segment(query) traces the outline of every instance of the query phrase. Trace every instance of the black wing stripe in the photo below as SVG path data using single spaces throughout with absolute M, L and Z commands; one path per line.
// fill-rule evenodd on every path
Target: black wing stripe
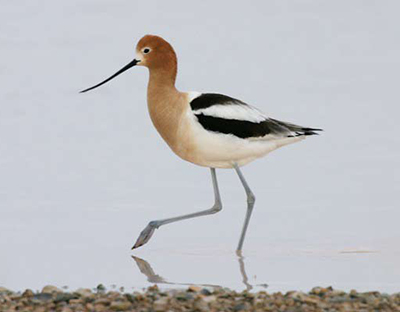
M 226 105 L 237 104 L 248 105 L 241 101 L 221 94 L 208 93 L 204 93 L 194 99 L 190 102 L 191 108 L 194 111 L 202 109 L 208 108 L 214 105 Z
M 220 118 L 206 115 L 202 114 L 195 114 L 199 122 L 206 130 L 214 132 L 226 134 L 230 134 L 243 139 L 249 138 L 253 138 L 262 137 L 268 134 L 275 133 L 282 133 L 282 127 L 268 120 L 259 123 L 255 123 L 248 121 L 229 119 Z M 286 128 L 286 133 L 288 132 Z

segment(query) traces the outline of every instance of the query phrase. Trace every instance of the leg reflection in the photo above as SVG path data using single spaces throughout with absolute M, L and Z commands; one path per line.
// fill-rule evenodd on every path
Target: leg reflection
M 133 256 L 132 257 L 135 261 L 141 273 L 145 275 L 147 278 L 148 282 L 153 283 L 157 283 L 155 284 L 162 283 L 169 284 L 165 279 L 155 273 L 150 264 L 146 261 L 140 258 Z
M 209 287 L 218 288 L 222 287 L 221 285 L 209 284 L 199 284 L 187 282 L 186 283 L 178 282 L 172 282 L 168 281 L 164 278 L 157 274 L 155 272 L 149 263 L 145 260 L 135 256 L 132 256 L 138 267 L 141 273 L 147 277 L 147 281 L 151 283 L 159 284 L 176 285 L 185 286 L 196 285 L 204 287 Z M 245 286 L 246 290 L 250 291 L 253 289 L 253 285 L 250 284 L 246 273 L 244 257 L 240 251 L 236 252 L 238 260 L 240 272 L 242 277 L 242 281 Z M 268 284 L 260 284 L 255 286 L 266 288 Z
M 186 283 L 174 282 L 170 282 L 166 280 L 162 277 L 155 273 L 151 266 L 146 260 L 139 258 L 135 256 L 132 256 L 136 263 L 139 268 L 140 272 L 146 276 L 147 277 L 147 281 L 151 283 L 160 284 L 176 285 L 187 286 L 194 285 L 194 283 Z M 195 284 L 197 285 L 205 287 L 211 287 L 216 288 L 220 287 L 219 285 L 207 284 Z
M 238 258 L 240 271 L 242 276 L 242 281 L 248 291 L 249 291 L 254 288 L 253 287 L 250 283 L 249 285 L 248 279 L 245 268 L 244 258 L 241 250 L 237 250 L 236 253 L 236 254 Z

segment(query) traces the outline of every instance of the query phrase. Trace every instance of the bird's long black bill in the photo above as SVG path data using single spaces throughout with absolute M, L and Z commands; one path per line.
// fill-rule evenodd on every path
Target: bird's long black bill
M 105 80 L 96 85 L 81 91 L 80 92 L 80 93 L 84 93 L 91 90 L 96 88 L 106 83 L 114 78 L 127 70 L 132 67 L 139 63 L 139 61 L 135 59 L 132 61 L 117 72 Z

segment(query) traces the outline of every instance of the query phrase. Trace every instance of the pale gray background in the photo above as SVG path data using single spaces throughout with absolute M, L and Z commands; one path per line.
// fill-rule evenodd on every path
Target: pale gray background
M 209 171 L 185 162 L 174 156 L 152 126 L 146 107 L 147 70 L 137 67 L 102 88 L 87 94 L 78 94 L 79 90 L 90 86 L 109 76 L 132 59 L 137 40 L 147 33 L 160 34 L 173 44 L 179 56 L 178 88 L 182 90 L 215 91 L 236 97 L 258 107 L 272 117 L 305 125 L 325 128 L 322 135 L 279 150 L 242 169 L 258 198 L 244 250 L 246 268 L 251 284 L 268 283 L 271 290 L 308 289 L 316 285 L 330 285 L 345 289 L 400 291 L 399 177 L 400 153 L 398 134 L 400 60 L 400 3 L 396 1 L 181 1 L 83 0 L 53 1 L 0 1 L 0 285 L 15 289 L 40 288 L 45 284 L 66 285 L 72 288 L 105 284 L 140 288 L 148 285 L 130 257 L 130 248 L 145 225 L 152 219 L 176 215 L 210 207 L 213 199 Z M 215 284 L 242 289 L 239 267 L 234 253 L 245 212 L 245 195 L 233 171 L 218 171 L 224 207 L 220 214 L 168 226 L 158 230 L 149 244 L 133 253 L 149 262 L 157 273 L 171 281 Z

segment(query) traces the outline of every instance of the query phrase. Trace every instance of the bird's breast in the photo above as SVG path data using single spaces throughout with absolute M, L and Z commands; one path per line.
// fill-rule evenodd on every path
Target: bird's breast
M 191 150 L 192 150 L 191 143 L 188 132 L 188 110 L 190 108 L 184 96 L 177 95 L 179 96 L 164 97 L 160 99 L 148 97 L 148 107 L 150 116 L 153 124 L 160 135 L 173 151 L 177 155 L 182 158 L 189 161 Z

